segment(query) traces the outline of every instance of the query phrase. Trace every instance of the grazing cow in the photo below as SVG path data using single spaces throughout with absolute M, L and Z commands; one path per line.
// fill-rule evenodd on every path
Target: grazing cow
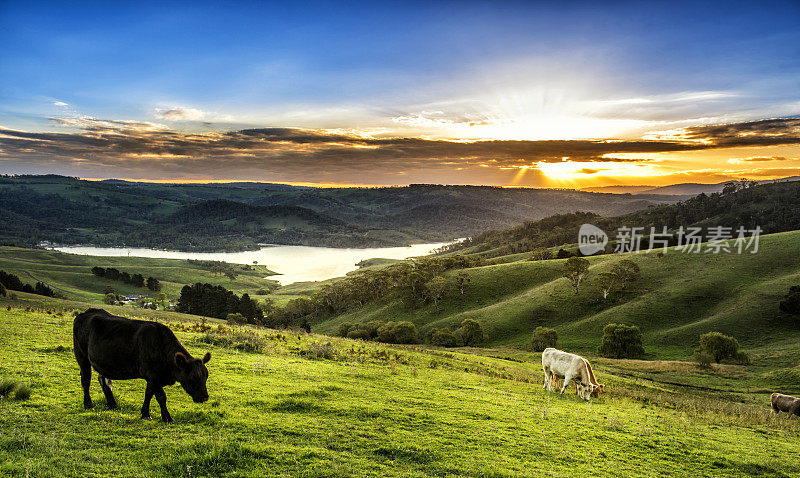
M 113 315 L 104 310 L 92 308 L 76 316 L 73 329 L 74 353 L 80 368 L 81 382 L 84 394 L 83 404 L 86 409 L 93 409 L 89 390 L 93 368 L 98 372 L 101 388 L 111 409 L 118 408 L 112 392 L 112 380 L 143 379 L 147 382 L 144 402 L 141 412 L 142 419 L 150 419 L 149 402 L 154 395 L 160 407 L 162 420 L 172 424 L 172 418 L 166 406 L 166 397 L 163 387 L 178 382 L 197 404 L 204 402 L 209 398 L 206 386 L 208 371 L 205 365 L 212 358 L 209 352 L 201 359 L 193 358 L 167 326 L 156 322 L 133 320 Z
M 560 392 L 562 395 L 566 388 L 572 380 L 576 381 L 577 394 L 583 399 L 588 401 L 592 396 L 596 397 L 599 396 L 599 392 L 604 386 L 597 383 L 594 376 L 588 361 L 577 355 L 565 352 L 552 348 L 546 348 L 542 355 L 542 364 L 545 376 L 543 388 L 552 391 L 553 389 L 552 384 L 555 377 L 564 377 L 564 382 Z
M 771 404 L 772 412 L 777 414 L 782 411 L 787 413 L 787 419 L 793 415 L 797 415 L 800 416 L 800 398 L 795 397 L 778 393 L 773 393 L 771 396 Z

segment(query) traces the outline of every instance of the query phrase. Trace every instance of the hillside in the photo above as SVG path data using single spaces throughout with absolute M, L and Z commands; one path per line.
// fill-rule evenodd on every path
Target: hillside
M 464 269 L 471 279 L 463 296 L 453 286 L 456 269 L 442 274 L 450 280 L 450 289 L 439 304 L 429 303 L 421 307 L 408 307 L 398 298 L 379 300 L 332 317 L 325 317 L 313 327 L 315 331 L 334 333 L 341 322 L 362 323 L 372 320 L 407 320 L 416 324 L 422 335 L 436 328 L 445 327 L 455 328 L 464 318 L 477 319 L 489 335 L 489 345 L 508 345 L 524 348 L 534 328 L 540 325 L 555 328 L 559 334 L 559 344 L 567 349 L 591 353 L 598 347 L 604 324 L 618 322 L 638 325 L 643 331 L 645 349 L 656 359 L 689 359 L 701 333 L 719 331 L 738 338 L 744 348 L 751 353 L 756 364 L 782 364 L 790 367 L 800 363 L 800 321 L 778 312 L 778 303 L 792 285 L 800 284 L 800 257 L 797 253 L 800 231 L 762 236 L 758 253 L 685 254 L 671 249 L 661 257 L 654 253 L 611 254 L 587 258 L 592 265 L 579 293 L 575 295 L 567 279 L 562 278 L 563 260 L 528 261 L 529 254 L 519 254 L 492 265 Z M 613 293 L 606 302 L 592 281 L 595 276 L 622 259 L 631 259 L 641 268 L 643 278 L 632 287 Z
M 208 404 L 194 404 L 179 386 L 165 390 L 175 425 L 138 419 L 145 385 L 142 381 L 113 381 L 120 410 L 109 411 L 94 379 L 92 385 L 95 410 L 82 410 L 78 373 L 71 351 L 71 324 L 74 304 L 52 300 L 43 310 L 35 298 L 25 296 L 15 303 L 0 299 L 0 380 L 17 380 L 32 387 L 29 400 L 0 400 L 0 474 L 14 476 L 299 476 L 373 476 L 377 477 L 468 476 L 646 476 L 691 473 L 700 476 L 792 476 L 800 473 L 800 455 L 794 445 L 800 435 L 794 420 L 776 419 L 767 412 L 768 390 L 753 390 L 739 383 L 746 371 L 725 367 L 714 373 L 688 372 L 697 378 L 723 382 L 728 391 L 683 387 L 648 379 L 682 372 L 684 365 L 664 362 L 649 368 L 625 361 L 597 364 L 595 370 L 608 391 L 590 403 L 581 402 L 571 393 L 563 397 L 541 390 L 542 375 L 537 354 L 509 355 L 502 350 L 465 350 L 445 352 L 414 347 L 389 346 L 289 332 L 225 327 L 209 333 L 203 326 L 176 315 L 149 316 L 167 322 L 194 355 L 211 350 Z M 259 348 L 246 352 L 238 349 L 245 337 Z M 150 405 L 157 418 L 157 404 Z
M 579 227 L 585 223 L 593 224 L 606 232 L 611 242 L 615 240 L 618 228 L 640 227 L 643 235 L 648 236 L 651 227 L 660 232 L 664 227 L 673 232 L 679 228 L 700 227 L 704 228 L 720 226 L 730 227 L 734 231 L 741 227 L 748 229 L 760 228 L 763 233 L 774 233 L 800 229 L 800 182 L 779 182 L 740 188 L 736 190 L 708 195 L 703 194 L 672 204 L 666 204 L 615 217 L 600 217 L 589 212 L 556 215 L 537 221 L 529 221 L 509 229 L 486 231 L 444 248 L 441 252 L 479 253 L 485 257 L 493 257 L 515 253 L 531 251 L 538 247 L 553 247 L 577 242 Z M 613 243 L 606 246 L 606 252 L 613 252 Z M 670 244 L 675 244 L 678 236 L 674 236 Z M 642 242 L 647 245 L 647 237 Z
M 489 228 L 506 228 L 525 220 L 538 219 L 555 213 L 583 210 L 605 215 L 619 215 L 677 199 L 671 196 L 638 196 L 588 193 L 570 190 L 514 189 L 468 186 L 421 185 L 386 188 L 314 188 L 258 183 L 204 184 L 157 184 L 120 181 L 89 181 L 50 175 L 50 176 L 0 176 L 0 219 L 6 226 L 0 230 L 0 243 L 15 245 L 35 245 L 42 241 L 70 244 L 141 247 L 199 251 L 236 251 L 257 249 L 264 242 L 283 244 L 341 247 L 379 247 L 443 241 L 475 234 Z M 213 215 L 221 206 L 236 213 L 222 218 Z
M 91 269 L 95 267 L 113 267 L 131 274 L 141 274 L 145 277 L 153 276 L 161 282 L 162 290 L 171 299 L 177 298 L 183 285 L 199 282 L 221 285 L 239 294 L 246 292 L 252 295 L 259 289 L 276 286 L 276 281 L 263 278 L 275 273 L 263 266 L 250 266 L 246 269 L 237 264 L 237 277 L 233 280 L 204 268 L 200 264 L 176 259 L 160 259 L 136 257 L 103 257 L 68 254 L 50 250 L 32 249 L 4 246 L 0 246 L 0 269 L 18 276 L 24 282 L 33 284 L 37 281 L 42 281 L 59 290 L 68 298 L 75 300 L 102 301 L 106 286 L 113 287 L 120 295 L 139 294 L 154 296 L 153 292 L 117 281 L 109 280 L 93 275 Z

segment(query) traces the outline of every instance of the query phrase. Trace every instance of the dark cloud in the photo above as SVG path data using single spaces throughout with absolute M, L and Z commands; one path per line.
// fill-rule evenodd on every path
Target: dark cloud
M 384 138 L 292 128 L 263 128 L 220 133 L 189 133 L 174 131 L 153 123 L 85 118 L 55 119 L 59 124 L 81 129 L 76 132 L 29 132 L 0 129 L 0 160 L 7 164 L 36 163 L 51 165 L 76 165 L 120 177 L 137 177 L 135 171 L 146 172 L 155 178 L 160 174 L 173 177 L 181 172 L 208 177 L 231 177 L 230 171 L 248 172 L 255 179 L 279 176 L 299 181 L 312 176 L 355 182 L 365 170 L 390 175 L 412 170 L 443 170 L 456 171 L 467 168 L 505 168 L 541 162 L 561 162 L 565 156 L 574 161 L 641 162 L 647 159 L 629 159 L 628 155 L 712 149 L 739 146 L 756 146 L 800 143 L 800 118 L 788 118 L 686 128 L 654 140 L 621 140 L 483 141 L 467 142 L 410 138 Z

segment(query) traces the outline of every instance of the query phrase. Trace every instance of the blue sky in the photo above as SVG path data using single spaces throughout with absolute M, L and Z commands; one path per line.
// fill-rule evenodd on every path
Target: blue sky
M 54 119 L 84 118 L 143 122 L 181 132 L 216 132 L 265 127 L 339 129 L 384 137 L 523 140 L 637 138 L 652 132 L 701 125 L 794 116 L 800 113 L 800 2 L 614 2 L 610 7 L 594 2 L 428 2 L 328 3 L 207 2 L 111 4 L 107 2 L 3 2 L 0 6 L 0 126 L 28 132 L 84 130 L 85 124 Z

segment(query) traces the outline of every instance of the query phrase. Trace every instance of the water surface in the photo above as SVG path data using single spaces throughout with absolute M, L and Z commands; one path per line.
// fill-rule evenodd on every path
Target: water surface
M 280 274 L 269 278 L 278 280 L 283 285 L 304 281 L 318 281 L 341 276 L 358 268 L 356 264 L 363 260 L 373 258 L 404 259 L 410 257 L 428 254 L 431 250 L 447 243 L 432 243 L 430 244 L 418 244 L 402 247 L 367 248 L 363 249 L 351 248 L 334 248 L 303 246 L 288 246 L 282 245 L 268 246 L 256 251 L 207 253 L 171 251 L 141 248 L 118 248 L 83 246 L 59 246 L 52 249 L 68 253 L 97 256 L 129 256 L 136 257 L 213 260 L 252 265 L 254 261 Z

